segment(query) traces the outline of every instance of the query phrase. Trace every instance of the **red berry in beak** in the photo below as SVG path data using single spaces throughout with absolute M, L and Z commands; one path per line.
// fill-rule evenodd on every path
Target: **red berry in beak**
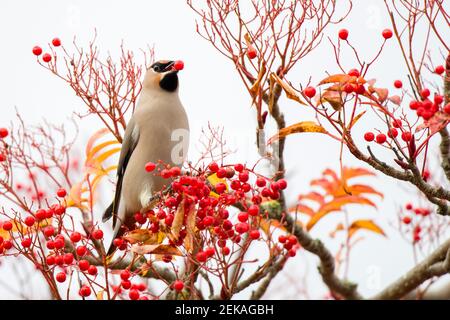
M 179 71 L 184 69 L 184 62 L 180 60 L 176 61 L 175 62 L 173 65 L 173 68 L 174 70 Z

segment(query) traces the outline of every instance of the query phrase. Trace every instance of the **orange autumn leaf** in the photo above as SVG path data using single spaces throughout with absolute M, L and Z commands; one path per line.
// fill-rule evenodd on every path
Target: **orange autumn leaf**
M 279 130 L 278 134 L 275 135 L 268 140 L 268 144 L 270 144 L 277 140 L 278 140 L 292 134 L 299 133 L 309 133 L 307 132 L 316 133 L 322 133 L 324 134 L 328 132 L 321 126 L 311 121 L 303 121 L 305 122 L 300 122 L 285 128 Z
M 351 204 L 368 205 L 373 207 L 377 207 L 372 201 L 366 198 L 358 196 L 343 196 L 334 199 L 320 207 L 318 211 L 311 218 L 308 222 L 306 227 L 308 231 L 315 226 L 319 220 L 320 220 L 329 213 L 334 212 L 341 211 L 342 207 Z
M 348 237 L 351 238 L 357 231 L 361 230 L 365 230 L 373 232 L 379 234 L 383 236 L 387 236 L 384 232 L 381 227 L 379 227 L 376 223 L 371 220 L 356 220 L 350 225 L 349 230 Z

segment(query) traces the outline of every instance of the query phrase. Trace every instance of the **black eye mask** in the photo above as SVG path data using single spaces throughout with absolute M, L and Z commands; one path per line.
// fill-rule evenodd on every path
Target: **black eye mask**
M 173 66 L 174 62 L 173 61 L 169 61 L 164 63 L 160 62 L 155 62 L 151 67 L 154 71 L 159 73 L 168 71 Z

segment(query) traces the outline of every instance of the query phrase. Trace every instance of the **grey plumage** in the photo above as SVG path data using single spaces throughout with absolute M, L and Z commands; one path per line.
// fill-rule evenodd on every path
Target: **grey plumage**
M 187 116 L 178 95 L 178 82 L 177 71 L 172 70 L 173 61 L 159 61 L 147 70 L 138 104 L 127 126 L 124 137 L 117 170 L 117 184 L 113 202 L 106 210 L 103 216 L 104 222 L 113 217 L 114 239 L 122 235 L 127 228 L 134 228 L 134 214 L 149 205 L 149 201 L 154 194 L 164 189 L 168 181 L 157 175 L 145 171 L 145 164 L 150 161 L 155 163 L 159 161 L 172 165 L 181 165 L 185 158 L 187 152 L 189 127 Z M 108 255 L 113 252 L 114 247 L 111 245 Z M 173 150 L 181 150 L 182 154 Z

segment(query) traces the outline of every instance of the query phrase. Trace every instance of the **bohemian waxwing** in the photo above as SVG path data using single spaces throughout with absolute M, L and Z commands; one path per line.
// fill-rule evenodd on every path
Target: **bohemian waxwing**
M 145 171 L 145 165 L 149 162 L 157 163 L 161 161 L 165 164 L 180 166 L 185 160 L 189 143 L 189 128 L 187 116 L 178 94 L 178 71 L 174 69 L 174 61 L 157 61 L 147 71 L 144 78 L 143 85 L 138 104 L 126 128 L 117 170 L 117 182 L 114 199 L 103 215 L 103 223 L 113 217 L 113 240 L 121 236 L 128 230 L 133 229 L 135 224 L 134 215 L 144 208 L 149 209 L 151 197 L 168 187 L 168 181 L 155 173 Z M 115 248 L 112 244 L 108 251 L 108 255 L 112 254 Z

